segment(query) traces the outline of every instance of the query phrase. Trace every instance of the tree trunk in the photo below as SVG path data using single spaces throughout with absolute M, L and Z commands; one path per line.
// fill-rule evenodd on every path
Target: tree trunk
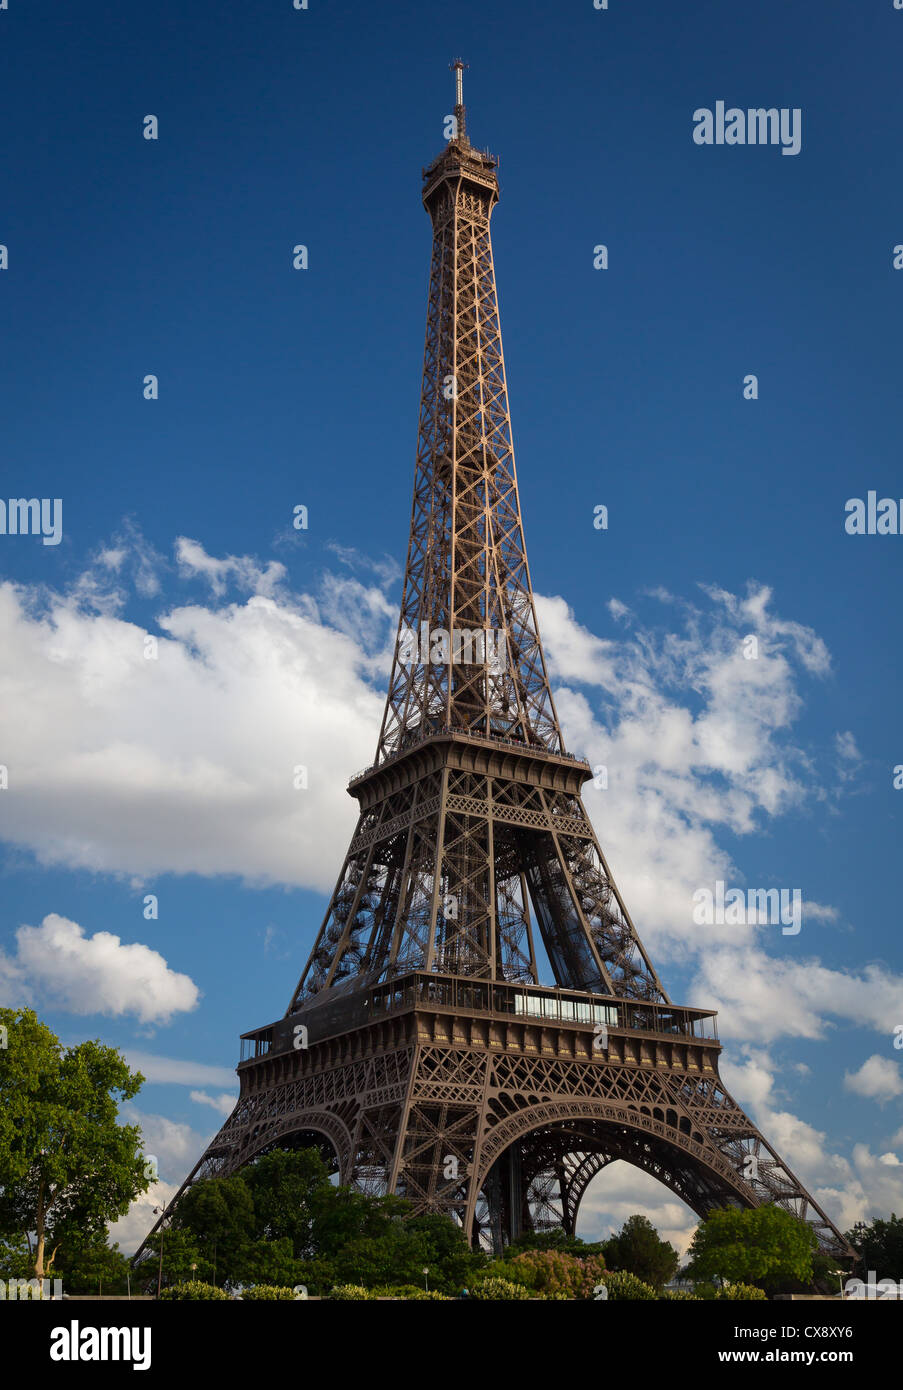
M 42 1182 L 38 1190 L 38 1195 L 36 1219 L 36 1240 L 34 1254 L 34 1263 L 33 1276 L 38 1279 L 44 1279 L 45 1220 L 45 1211 L 43 1198 L 44 1194 L 44 1187 Z

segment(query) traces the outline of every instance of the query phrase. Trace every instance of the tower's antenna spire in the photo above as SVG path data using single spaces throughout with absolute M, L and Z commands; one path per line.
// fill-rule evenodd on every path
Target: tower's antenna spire
M 455 72 L 456 86 L 456 102 L 454 110 L 457 124 L 457 133 L 459 139 L 466 137 L 466 130 L 465 109 L 463 101 L 463 71 L 468 65 L 458 58 L 449 67 Z

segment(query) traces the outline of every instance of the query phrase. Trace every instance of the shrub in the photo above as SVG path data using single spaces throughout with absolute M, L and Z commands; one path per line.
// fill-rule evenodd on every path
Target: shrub
M 416 1285 L 408 1284 L 404 1285 L 388 1286 L 370 1291 L 374 1296 L 410 1300 L 430 1300 L 451 1301 L 449 1296 L 437 1290 L 426 1290 Z
M 161 1300 L 228 1300 L 231 1296 L 223 1289 L 198 1280 L 192 1280 L 178 1284 L 163 1289 L 159 1296 Z
M 659 1297 L 661 1301 L 701 1301 L 700 1296 L 696 1293 L 685 1290 L 664 1290 Z
M 715 1298 L 719 1300 L 767 1300 L 766 1292 L 755 1286 L 742 1283 L 726 1283 L 723 1288 L 716 1291 Z
M 241 1295 L 242 1301 L 253 1300 L 278 1301 L 295 1301 L 296 1297 L 292 1288 L 285 1286 L 258 1284 L 244 1289 Z
M 534 1249 L 521 1252 L 496 1269 L 498 1276 L 522 1285 L 539 1295 L 547 1296 L 559 1293 L 570 1299 L 589 1299 L 593 1297 L 593 1290 L 606 1273 L 604 1260 L 596 1255 L 582 1258 L 557 1250 L 542 1250 Z
M 360 1285 L 335 1285 L 327 1296 L 332 1300 L 369 1300 L 375 1297 L 372 1291 Z
M 650 1285 L 645 1283 L 629 1272 L 623 1271 L 612 1271 L 604 1274 L 600 1282 L 607 1287 L 609 1300 L 657 1300 L 656 1290 Z
M 476 1283 L 471 1292 L 471 1298 L 486 1300 L 528 1300 L 531 1296 L 530 1291 L 524 1286 L 500 1277 L 491 1276 Z

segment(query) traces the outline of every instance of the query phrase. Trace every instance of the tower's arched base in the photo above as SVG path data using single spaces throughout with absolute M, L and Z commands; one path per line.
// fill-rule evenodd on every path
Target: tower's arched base
M 573 1233 L 580 1201 L 591 1178 L 608 1162 L 621 1158 L 660 1180 L 702 1217 L 718 1206 L 775 1202 L 811 1223 L 822 1248 L 840 1258 L 850 1253 L 844 1239 L 725 1089 L 718 1074 L 719 1045 L 692 1010 L 606 999 L 613 1020 L 604 1031 L 579 1015 L 587 995 L 419 974 L 352 996 L 347 1013 L 310 1010 L 248 1037 L 254 1055 L 239 1065 L 242 1092 L 235 1109 L 187 1181 L 235 1170 L 269 1148 L 306 1141 L 330 1146 L 340 1181 L 374 1194 L 394 1192 L 409 1199 L 415 1212 L 444 1211 L 474 1238 L 500 1248 L 523 1231 L 560 1225 Z M 307 1019 L 299 1036 L 296 1017 Z

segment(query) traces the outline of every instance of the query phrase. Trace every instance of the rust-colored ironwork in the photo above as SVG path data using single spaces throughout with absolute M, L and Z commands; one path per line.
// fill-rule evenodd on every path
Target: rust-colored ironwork
M 432 219 L 433 241 L 411 530 L 396 648 L 374 765 L 350 781 L 361 815 L 320 931 L 284 1018 L 244 1036 L 238 1105 L 187 1180 L 231 1172 L 271 1147 L 314 1142 L 331 1155 L 341 1180 L 367 1191 L 405 1195 L 417 1211 L 445 1211 L 473 1237 L 498 1249 L 526 1228 L 575 1228 L 580 1201 L 593 1175 L 618 1158 L 655 1175 L 702 1217 L 717 1206 L 776 1202 L 812 1223 L 823 1249 L 849 1254 L 841 1234 L 724 1088 L 713 1012 L 672 1005 L 640 940 L 582 804 L 581 789 L 592 771 L 565 750 L 539 635 L 520 513 L 489 227 L 498 192 L 495 158 L 472 147 L 466 132 L 461 61 L 456 62 L 455 126 L 445 149 L 423 173 L 423 202 Z M 555 976 L 555 988 L 542 986 L 537 962 L 540 945 Z

